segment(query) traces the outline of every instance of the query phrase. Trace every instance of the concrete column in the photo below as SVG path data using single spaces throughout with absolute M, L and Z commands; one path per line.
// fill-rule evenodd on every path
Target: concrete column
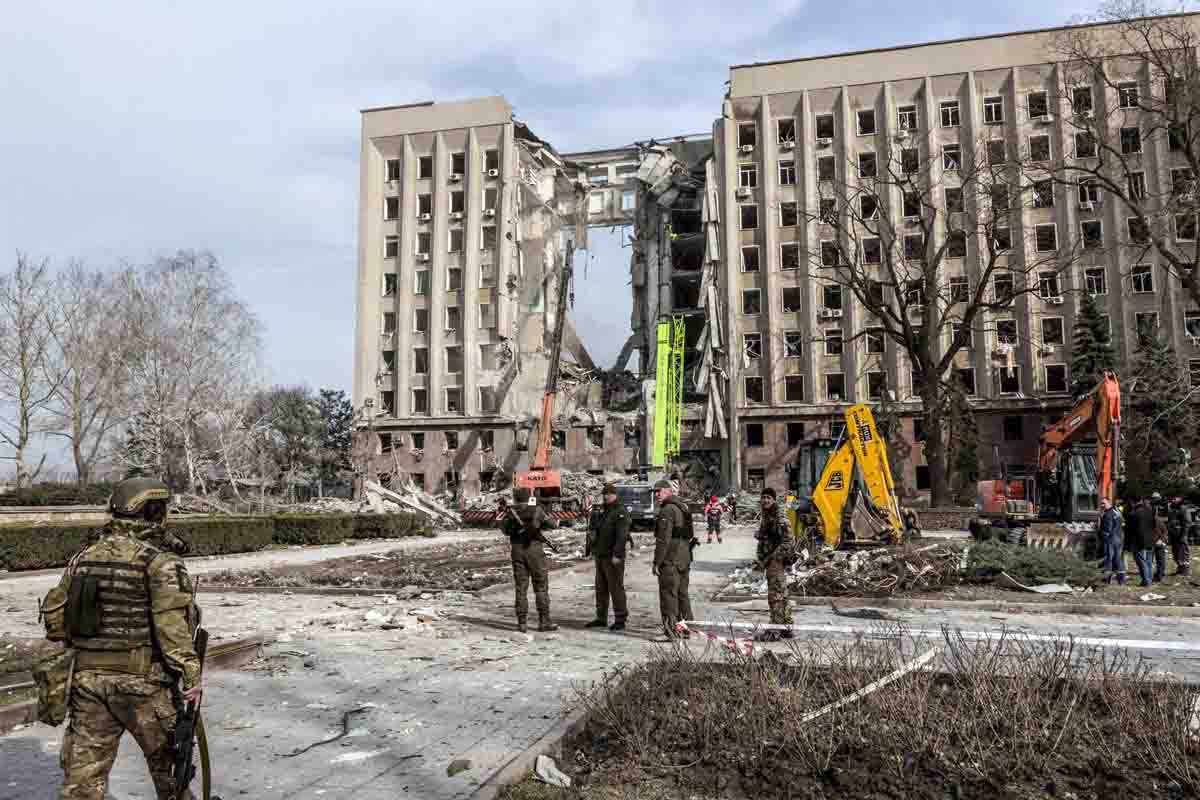
M 888 223 L 880 226 L 881 249 L 886 248 L 892 253 L 899 253 L 897 241 L 888 239 L 889 230 L 893 236 L 902 236 L 904 231 L 903 210 L 903 193 L 901 187 L 889 184 L 880 198 L 880 215 L 887 215 Z M 885 353 L 879 359 L 880 366 L 887 372 L 887 389 L 894 392 L 897 400 L 901 400 L 899 350 L 895 342 L 886 337 L 881 337 L 884 342 Z M 887 81 L 884 85 L 885 111 L 889 120 L 896 120 L 898 131 L 897 106 L 892 83 Z M 890 136 L 887 141 L 887 160 L 885 164 L 887 169 L 898 169 L 903 146 L 894 144 Z M 878 321 L 869 317 L 864 309 L 863 319 L 857 327 L 866 327 Z M 870 363 L 870 356 L 866 355 L 866 337 L 857 347 L 864 353 L 864 363 Z M 918 133 L 914 133 L 912 143 L 920 148 Z M 917 115 L 928 123 L 928 110 Z M 875 278 L 882 280 L 884 269 L 882 265 Z M 864 387 L 863 398 L 867 394 Z
M 396 260 L 397 280 L 396 310 L 397 314 L 397 332 L 394 338 L 395 342 L 396 413 L 399 418 L 412 415 L 412 379 L 414 339 L 415 277 L 415 246 L 417 231 L 416 178 L 419 161 L 414 153 L 411 137 L 404 135 L 402 144 L 400 222 L 398 228 L 399 241 L 398 256 Z
M 730 467 L 729 482 L 736 489 L 742 486 L 742 443 L 740 437 L 739 411 L 742 401 L 740 359 L 735 357 L 736 347 L 740 347 L 740 297 L 738 275 L 740 271 L 740 240 L 735 191 L 737 180 L 736 122 L 733 118 L 733 103 L 727 99 L 723 101 L 722 115 L 714 130 L 714 151 L 718 160 L 722 186 L 721 199 L 725 233 L 725 274 L 728 350 L 728 373 L 729 385 L 727 398 L 729 419 L 728 463 Z
M 481 208 L 484 178 L 482 153 L 475 128 L 468 132 L 466 167 L 463 186 L 465 203 L 464 212 L 464 249 L 462 290 L 460 294 L 463 327 L 459 338 L 462 343 L 464 368 L 462 376 L 462 408 L 465 415 L 474 416 L 479 413 L 478 391 L 480 362 L 479 349 L 479 327 L 480 271 L 482 224 Z
M 433 212 L 429 291 L 429 405 L 431 417 L 445 416 L 444 386 L 447 363 L 445 357 L 446 289 L 448 254 L 448 184 L 450 151 L 446 144 L 443 134 L 439 133 L 435 135 L 433 154 L 434 160 L 434 177 L 432 189 L 432 204 Z
M 975 72 L 967 72 L 967 110 L 962 116 L 967 128 L 969 145 L 964 145 L 965 156 L 974 160 L 973 174 L 980 175 L 987 156 L 988 127 L 982 122 L 982 104 Z M 970 289 L 973 293 L 983 281 L 984 262 L 991 248 L 988 231 L 977 229 L 975 237 L 968 236 L 968 251 L 964 266 Z M 967 351 L 968 360 L 975 369 L 976 391 L 978 395 L 988 377 L 987 346 L 983 327 L 978 318 L 972 328 L 972 349 Z M 991 218 L 990 197 L 985 201 L 983 196 L 984 188 L 974 181 L 970 187 L 964 187 L 964 212 L 968 220 L 976 220 L 978 225 Z M 953 327 L 941 333 L 948 346 L 952 341 Z
M 819 211 L 819 184 L 816 167 L 815 130 L 812 104 L 810 93 L 806 90 L 801 93 L 801 114 L 796 126 L 797 145 L 796 149 L 797 195 L 801 222 L 800 243 L 804 251 L 799 278 L 802 300 L 799 328 L 804 343 L 801 348 L 801 370 L 805 383 L 805 394 L 810 405 L 816 402 L 816 365 L 813 336 L 816 309 L 814 299 L 813 260 L 819 249 L 819 223 L 811 221 Z
M 358 309 L 356 318 L 354 380 L 352 391 L 352 401 L 356 409 L 361 408 L 365 398 L 373 396 L 374 357 L 370 354 L 377 348 L 381 328 L 379 294 L 375 278 L 376 271 L 371 249 L 381 240 L 382 210 L 374 198 L 380 196 L 377 186 L 379 170 L 383 168 L 382 159 L 364 130 L 360 144 L 360 188 L 359 205 L 367 211 L 360 214 L 358 237 L 356 292 Z
M 1126 300 L 1126 292 L 1131 290 L 1127 281 L 1127 271 L 1123 269 L 1121 244 L 1126 238 L 1125 214 L 1122 203 L 1103 196 L 1103 231 L 1105 239 L 1107 260 L 1106 273 L 1107 296 L 1096 301 L 1101 311 L 1109 314 L 1111 336 L 1110 343 L 1116 345 L 1116 337 L 1120 335 L 1120 348 L 1114 347 L 1114 357 L 1121 363 L 1130 363 L 1137 344 L 1132 315 Z M 1093 84 L 1093 95 L 1096 108 L 1096 119 L 1104 121 L 1109 129 L 1109 135 L 1114 135 L 1110 112 L 1116 108 L 1117 100 L 1115 91 L 1110 91 L 1103 80 Z M 1107 60 L 1102 69 L 1108 71 Z
M 1194 351 L 1183 332 L 1183 314 L 1188 302 L 1178 277 L 1171 274 L 1162 258 L 1154 253 L 1154 278 L 1160 299 L 1160 326 L 1165 338 L 1173 347 L 1177 357 Z M 1169 144 L 1166 130 L 1149 131 L 1142 129 L 1143 145 L 1142 166 L 1146 173 L 1147 191 L 1150 197 L 1155 198 L 1154 205 L 1161 207 L 1167 205 L 1171 189 Z M 1153 96 L 1155 78 L 1147 61 L 1142 67 L 1140 91 L 1147 97 Z M 1175 233 L 1174 218 L 1172 214 L 1166 221 L 1167 228 L 1166 236 L 1173 240 Z M 1186 360 L 1181 360 L 1182 368 L 1186 368 Z
M 498 244 L 495 260 L 497 313 L 497 330 L 500 335 L 506 337 L 515 344 L 516 337 L 514 300 L 511 296 L 508 287 L 509 276 L 515 276 L 517 272 L 517 259 L 514 241 L 516 227 L 519 223 L 515 198 L 518 163 L 513 131 L 513 124 L 505 124 L 499 145 L 501 177 L 497 185 L 498 190 L 497 213 L 495 220 L 497 226 Z
M 1029 281 L 1036 281 L 1036 275 L 1028 275 L 1030 260 L 1030 249 L 1036 247 L 1030 221 L 1032 201 L 1031 195 L 1018 193 L 1014 198 L 1015 210 L 1010 210 L 1013 248 L 1008 261 L 1012 265 L 1018 293 L 1027 286 Z M 1021 388 L 1023 393 L 1032 394 L 1034 389 L 1031 347 L 1034 305 L 1029 294 L 1021 293 L 1007 312 L 1000 312 L 996 318 L 1001 319 L 1014 318 L 1016 322 L 1018 340 L 1014 357 L 1021 371 Z M 1008 126 L 1012 134 L 1010 141 L 1014 143 L 1019 158 L 1024 159 L 1028 129 L 1021 121 L 1022 108 L 1020 100 L 1023 96 L 1020 86 L 1021 75 L 1019 66 L 1011 70 L 1009 106 L 1012 110 L 1011 121 Z M 1031 182 L 1021 169 L 1021 187 L 1028 191 Z M 989 351 L 998 341 L 998 334 L 989 341 Z M 996 397 L 1000 394 L 998 382 L 991 387 Z M 1029 202 L 1023 202 L 1028 196 Z
M 782 381 L 782 296 L 780 287 L 780 271 L 781 267 L 779 225 L 780 219 L 780 204 L 777 169 L 777 148 L 772 130 L 769 96 L 762 95 L 760 101 L 756 155 L 760 173 L 759 188 L 756 192 L 762 231 L 763 253 L 760 259 L 763 311 L 760 327 L 763 338 L 763 365 L 764 399 L 768 405 L 781 405 L 784 400 Z M 735 347 L 742 347 L 739 340 Z M 741 353 L 735 349 L 730 352 Z
M 858 176 L 858 153 L 867 151 L 866 147 L 858 147 L 857 114 L 849 105 L 849 87 L 844 85 L 840 89 L 841 118 L 843 125 L 837 141 L 847 143 L 843 151 L 846 162 L 847 178 L 852 170 L 855 177 L 854 184 L 865 190 L 874 189 L 875 181 L 871 178 L 869 184 Z M 845 395 L 842 399 L 842 403 L 854 403 L 858 396 L 855 370 L 857 363 L 853 347 L 849 340 L 853 328 L 848 310 L 844 310 L 838 326 L 843 332 L 843 348 L 839 368 L 844 377 Z M 869 148 L 876 156 L 878 171 L 880 156 L 877 145 L 880 127 L 877 108 L 876 135 L 869 140 Z M 850 240 L 847 234 L 842 234 L 840 243 L 847 253 L 853 252 L 856 242 Z M 843 297 L 843 309 L 849 305 L 849 298 Z M 848 146 L 851 141 L 857 143 L 853 150 Z M 848 209 L 843 209 L 842 213 L 845 220 Z M 848 202 L 859 202 L 856 197 Z M 824 386 L 821 391 L 824 398 Z

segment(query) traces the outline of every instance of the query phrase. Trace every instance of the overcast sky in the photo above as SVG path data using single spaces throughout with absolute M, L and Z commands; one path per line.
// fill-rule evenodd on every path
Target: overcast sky
M 352 368 L 359 108 L 503 94 L 536 133 L 562 151 L 624 145 L 636 139 L 708 131 L 719 110 L 729 65 L 1062 24 L 1092 3 L 1013 0 L 997 3 L 772 0 L 768 2 L 614 2 L 590 4 L 511 2 L 404 3 L 345 0 L 323 4 L 279 1 L 183 3 L 43 2 L 8 3 L 0 30 L 0 249 L 10 260 L 18 250 L 57 261 L 78 258 L 95 267 L 144 262 L 183 247 L 214 251 L 263 322 L 270 380 L 349 389 Z M 577 325 L 597 360 L 608 365 L 628 334 L 628 250 L 601 236 L 578 297 Z

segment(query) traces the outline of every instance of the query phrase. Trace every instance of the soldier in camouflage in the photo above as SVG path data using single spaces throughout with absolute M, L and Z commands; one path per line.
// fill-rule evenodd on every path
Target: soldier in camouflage
M 784 510 L 778 506 L 775 490 L 769 487 L 762 490 L 761 498 L 761 520 L 757 535 L 757 561 L 766 573 L 770 614 L 770 623 L 780 625 L 791 625 L 793 621 L 789 604 L 785 573 L 787 556 L 795 547 Z M 777 631 L 772 630 L 761 633 L 758 638 L 766 641 L 793 637 L 793 632 L 789 630 Z
M 659 480 L 655 485 L 659 508 L 656 523 L 656 541 L 652 572 L 658 578 L 661 619 L 666 636 L 670 639 L 680 636 L 688 638 L 688 632 L 678 633 L 676 626 L 682 620 L 694 619 L 689 596 L 689 583 L 694 541 L 691 511 L 674 494 L 674 488 L 670 481 Z
M 145 755 L 159 800 L 190 800 L 193 796 L 185 786 L 177 795 L 172 779 L 172 741 L 176 712 L 172 689 L 181 682 L 183 701 L 199 703 L 202 694 L 201 666 L 191 640 L 200 620 L 192 583 L 181 557 L 152 543 L 179 542 L 162 529 L 171 493 L 163 483 L 149 479 L 130 479 L 118 484 L 108 504 L 113 519 L 70 562 L 60 582 L 46 598 L 45 607 L 65 603 L 65 642 L 76 654 L 69 700 L 69 721 L 61 749 L 61 764 L 65 775 L 60 800 L 103 800 L 122 734 L 131 733 Z
M 515 587 L 515 608 L 519 632 L 527 631 L 528 599 L 528 588 L 532 582 L 539 619 L 538 631 L 545 632 L 557 630 L 558 626 L 551 621 L 548 574 L 543 538 L 545 529 L 557 528 L 557 523 L 539 506 L 529 504 L 530 492 L 526 489 L 514 489 L 514 506 L 507 510 L 502 529 L 511 542 L 511 555 Z

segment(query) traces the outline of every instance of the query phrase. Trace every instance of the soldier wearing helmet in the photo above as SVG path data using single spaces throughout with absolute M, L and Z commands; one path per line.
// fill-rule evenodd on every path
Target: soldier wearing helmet
M 193 798 L 186 786 L 177 792 L 172 779 L 172 745 L 170 738 L 175 726 L 176 704 L 173 691 L 179 683 L 184 701 L 198 703 L 202 694 L 200 662 L 193 645 L 193 633 L 199 622 L 199 611 L 194 602 L 194 586 L 179 555 L 160 546 L 167 537 L 163 528 L 171 493 L 166 485 L 154 479 L 136 478 L 118 483 L 107 505 L 112 518 L 70 562 L 59 584 L 48 594 L 43 603 L 48 639 L 64 642 L 76 654 L 68 699 L 69 721 L 60 753 L 65 776 L 60 800 L 103 800 L 122 734 L 131 733 L 145 755 L 159 800 Z
M 515 592 L 515 609 L 519 632 L 527 631 L 528 601 L 528 588 L 532 581 L 539 621 L 538 632 L 551 632 L 559 627 L 551 621 L 550 610 L 549 582 L 544 545 L 544 530 L 557 528 L 557 522 L 536 504 L 536 499 L 526 488 L 517 488 L 513 490 L 514 506 L 505 510 L 502 531 L 510 540 Z

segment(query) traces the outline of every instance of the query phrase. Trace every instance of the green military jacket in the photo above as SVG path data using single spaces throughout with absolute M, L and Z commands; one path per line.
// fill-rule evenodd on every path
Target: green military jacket
M 656 542 L 654 560 L 654 566 L 660 568 L 669 563 L 678 567 L 688 567 L 691 562 L 691 537 L 686 534 L 687 522 L 690 512 L 677 498 L 671 497 L 661 505 L 656 521 Z
M 177 675 L 186 690 L 199 683 L 201 667 L 191 639 L 200 615 L 194 601 L 195 589 L 182 558 L 149 542 L 163 537 L 163 528 L 116 518 L 98 532 L 97 536 L 72 558 L 58 586 L 50 592 L 65 601 L 65 643 L 79 652 L 78 669 L 90 668 L 147 675 L 169 681 Z
M 593 555 L 599 558 L 613 558 L 624 559 L 632 521 L 627 508 L 621 501 L 603 505 L 596 522 L 594 539 L 591 550 Z

